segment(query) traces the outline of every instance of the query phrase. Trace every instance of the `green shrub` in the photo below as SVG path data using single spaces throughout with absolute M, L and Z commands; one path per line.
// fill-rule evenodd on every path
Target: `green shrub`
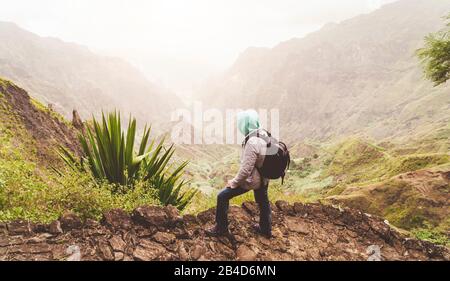
M 160 204 L 153 189 L 152 191 L 137 184 L 133 190 L 125 194 L 116 193 L 112 192 L 113 186 L 105 183 L 100 184 L 92 181 L 89 175 L 72 172 L 67 172 L 62 177 L 50 175 L 52 174 L 47 175 L 49 182 L 45 183 L 42 179 L 35 175 L 31 176 L 32 182 L 24 178 L 24 174 L 20 173 L 16 176 L 10 173 L 11 181 L 6 182 L 0 193 L 0 221 L 9 221 L 19 219 L 24 219 L 37 222 L 49 222 L 56 219 L 61 216 L 64 212 L 69 211 L 75 213 L 83 219 L 89 218 L 96 219 L 100 219 L 102 214 L 110 209 L 120 208 L 130 212 L 137 207 L 144 205 L 158 205 Z
M 86 134 L 80 135 L 79 139 L 85 156 L 79 161 L 67 150 L 62 147 L 61 156 L 73 171 L 84 172 L 89 171 L 93 178 L 99 183 L 106 182 L 113 186 L 112 192 L 125 194 L 133 190 L 138 183 L 145 189 L 157 189 L 156 196 L 163 205 L 173 205 L 181 210 L 185 208 L 195 195 L 197 191 L 185 187 L 185 181 L 181 179 L 187 161 L 177 166 L 170 162 L 175 151 L 173 144 L 168 148 L 164 147 L 165 138 L 156 143 L 155 138 L 149 143 L 150 129 L 145 128 L 140 143 L 138 151 L 135 151 L 136 125 L 136 119 L 130 119 L 126 135 L 122 130 L 120 113 L 112 112 L 106 118 L 103 113 L 101 123 L 94 118 L 92 124 L 93 129 L 88 127 Z
M 441 232 L 426 228 L 421 228 L 423 229 L 417 229 L 413 231 L 412 232 L 415 237 L 421 240 L 425 240 L 433 243 L 448 246 L 450 246 L 450 238 L 445 234 Z

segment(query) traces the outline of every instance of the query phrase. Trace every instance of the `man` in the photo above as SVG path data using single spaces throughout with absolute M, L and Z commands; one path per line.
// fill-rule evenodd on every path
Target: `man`
M 268 196 L 268 192 L 269 180 L 261 176 L 258 170 L 263 165 L 267 149 L 267 144 L 260 136 L 267 136 L 266 132 L 260 128 L 259 116 L 257 112 L 253 110 L 238 113 L 238 127 L 240 132 L 246 137 L 243 146 L 243 150 L 240 169 L 235 178 L 229 181 L 226 188 L 220 192 L 217 198 L 216 219 L 216 225 L 212 228 L 206 231 L 207 234 L 214 237 L 227 235 L 229 234 L 228 225 L 228 217 L 229 201 L 233 198 L 253 190 L 255 198 L 260 210 L 260 224 L 254 226 L 256 231 L 267 238 L 271 238 L 271 211 Z

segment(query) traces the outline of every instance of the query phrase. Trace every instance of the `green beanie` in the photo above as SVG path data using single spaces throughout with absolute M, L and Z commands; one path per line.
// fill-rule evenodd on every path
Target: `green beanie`
M 259 117 L 258 113 L 254 110 L 249 110 L 241 112 L 237 114 L 238 125 L 239 131 L 245 136 L 249 135 L 251 132 L 260 128 Z

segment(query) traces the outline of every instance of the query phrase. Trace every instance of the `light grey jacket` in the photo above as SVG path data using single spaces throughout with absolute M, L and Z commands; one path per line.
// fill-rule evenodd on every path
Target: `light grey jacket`
M 258 171 L 256 167 L 260 168 L 263 164 L 265 157 L 267 149 L 267 143 L 263 139 L 256 137 L 251 137 L 248 141 L 245 147 L 241 156 L 241 164 L 239 172 L 231 182 L 231 188 L 236 188 L 241 187 L 247 190 L 254 190 L 258 189 L 262 186 L 261 183 L 266 186 L 269 182 L 269 179 L 263 178 L 261 182 L 261 176 Z M 265 132 L 261 131 L 260 132 L 261 135 L 266 134 Z

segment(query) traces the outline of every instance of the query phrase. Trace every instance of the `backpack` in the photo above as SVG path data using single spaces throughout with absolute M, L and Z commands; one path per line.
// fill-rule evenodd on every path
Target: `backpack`
M 244 141 L 243 146 L 245 146 L 251 137 L 257 137 L 263 139 L 267 144 L 267 151 L 262 167 L 257 168 L 258 172 L 265 178 L 270 179 L 282 179 L 282 184 L 284 184 L 284 180 L 286 172 L 289 168 L 290 164 L 290 154 L 286 144 L 277 140 L 272 136 L 270 132 L 262 130 L 267 133 L 267 136 L 260 134 L 260 130 L 257 130 L 252 133 L 248 135 Z

